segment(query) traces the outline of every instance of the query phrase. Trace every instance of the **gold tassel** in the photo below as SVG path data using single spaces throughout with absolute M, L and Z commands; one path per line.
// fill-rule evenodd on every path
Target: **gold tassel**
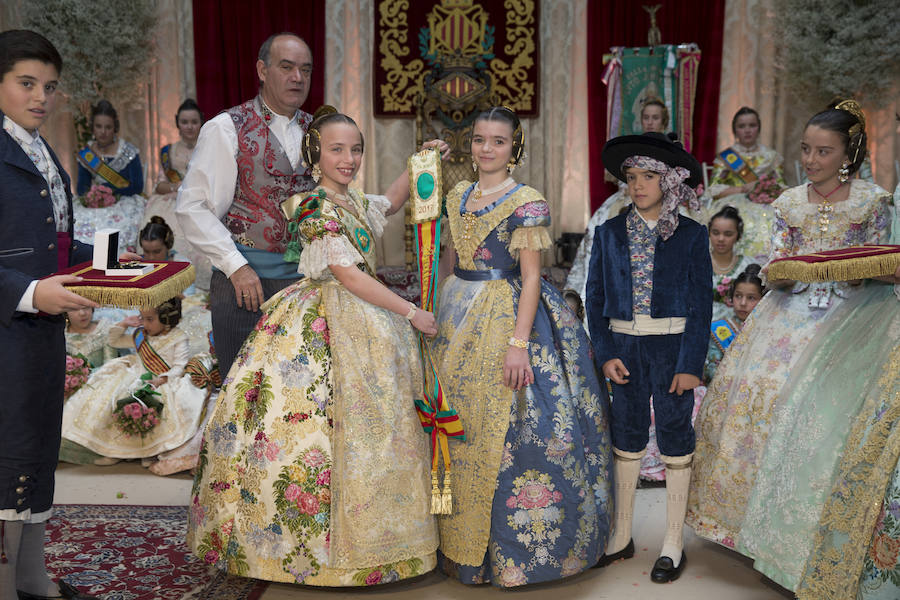
M 443 490 L 441 496 L 441 501 L 440 514 L 446 514 L 448 515 L 452 513 L 452 495 L 450 485 L 450 479 L 451 475 L 449 470 L 446 470 L 444 475 Z
M 438 486 L 438 474 L 436 468 L 432 472 L 432 491 L 431 514 L 442 514 L 442 499 L 440 490 Z

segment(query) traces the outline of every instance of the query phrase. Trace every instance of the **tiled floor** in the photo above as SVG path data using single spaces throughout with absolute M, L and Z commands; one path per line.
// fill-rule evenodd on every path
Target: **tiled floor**
M 793 597 L 790 593 L 763 578 L 744 557 L 711 543 L 696 538 L 686 529 L 686 549 L 688 564 L 681 579 L 671 584 L 657 585 L 649 581 L 649 572 L 660 548 L 665 522 L 665 488 L 638 489 L 634 533 L 637 550 L 635 558 L 558 582 L 528 587 L 510 592 L 520 600 L 552 598 L 556 600 L 594 599 L 699 600 L 713 599 L 742 600 L 779 600 Z M 192 479 L 187 474 L 162 478 L 153 475 L 133 461 L 108 467 L 60 465 L 57 475 L 56 503 L 177 505 L 187 503 Z M 464 586 L 440 574 L 432 573 L 414 581 L 365 590 L 325 590 L 278 584 L 270 585 L 262 600 L 372 598 L 472 600 L 501 596 L 504 592 L 488 586 Z

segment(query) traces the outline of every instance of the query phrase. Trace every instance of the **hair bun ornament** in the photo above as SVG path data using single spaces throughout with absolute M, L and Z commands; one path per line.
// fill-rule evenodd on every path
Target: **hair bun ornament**
M 854 136 L 865 131 L 866 123 L 861 107 L 858 102 L 853 99 L 846 99 L 836 104 L 834 108 L 838 110 L 842 110 L 851 114 L 857 119 L 858 123 L 852 126 L 849 130 L 849 135 Z
M 331 114 L 337 113 L 338 111 L 334 106 L 325 104 L 321 106 L 314 112 L 313 117 L 314 121 L 324 116 Z
M 513 118 L 515 123 L 515 127 L 513 133 L 514 155 L 511 157 L 515 165 L 520 165 L 525 156 L 524 155 L 524 132 L 519 118 L 517 114 L 513 109 L 506 105 L 502 105 L 498 107 L 509 112 Z

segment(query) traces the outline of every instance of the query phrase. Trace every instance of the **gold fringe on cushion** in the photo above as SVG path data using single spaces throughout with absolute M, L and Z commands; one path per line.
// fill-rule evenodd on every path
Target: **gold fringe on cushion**
M 892 275 L 900 265 L 900 253 L 887 253 L 879 255 L 837 259 L 813 263 L 796 260 L 781 260 L 771 263 L 768 268 L 767 278 L 771 281 L 785 279 L 810 283 L 832 281 L 846 281 Z
M 176 273 L 163 281 L 148 288 L 141 289 L 137 288 L 74 285 L 65 287 L 70 291 L 101 305 L 112 306 L 120 308 L 143 307 L 155 307 L 180 294 L 190 286 L 195 280 L 195 267 L 191 264 L 186 268 Z

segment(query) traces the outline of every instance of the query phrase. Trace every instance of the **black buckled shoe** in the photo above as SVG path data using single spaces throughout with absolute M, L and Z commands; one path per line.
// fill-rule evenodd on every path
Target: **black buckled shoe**
M 592 568 L 602 568 L 620 559 L 628 559 L 633 558 L 635 551 L 635 547 L 633 539 L 630 539 L 625 548 L 615 553 L 608 555 L 604 553 Z
M 61 598 L 68 600 L 100 600 L 99 597 L 88 595 L 81 592 L 76 588 L 72 586 L 62 579 L 57 580 L 60 592 L 60 596 L 40 596 L 31 594 L 17 590 L 19 600 L 55 600 Z
M 666 583 L 677 580 L 680 576 L 686 564 L 686 556 L 683 551 L 681 557 L 678 567 L 675 567 L 672 559 L 667 556 L 662 556 L 657 559 L 650 574 L 651 581 L 658 583 Z

